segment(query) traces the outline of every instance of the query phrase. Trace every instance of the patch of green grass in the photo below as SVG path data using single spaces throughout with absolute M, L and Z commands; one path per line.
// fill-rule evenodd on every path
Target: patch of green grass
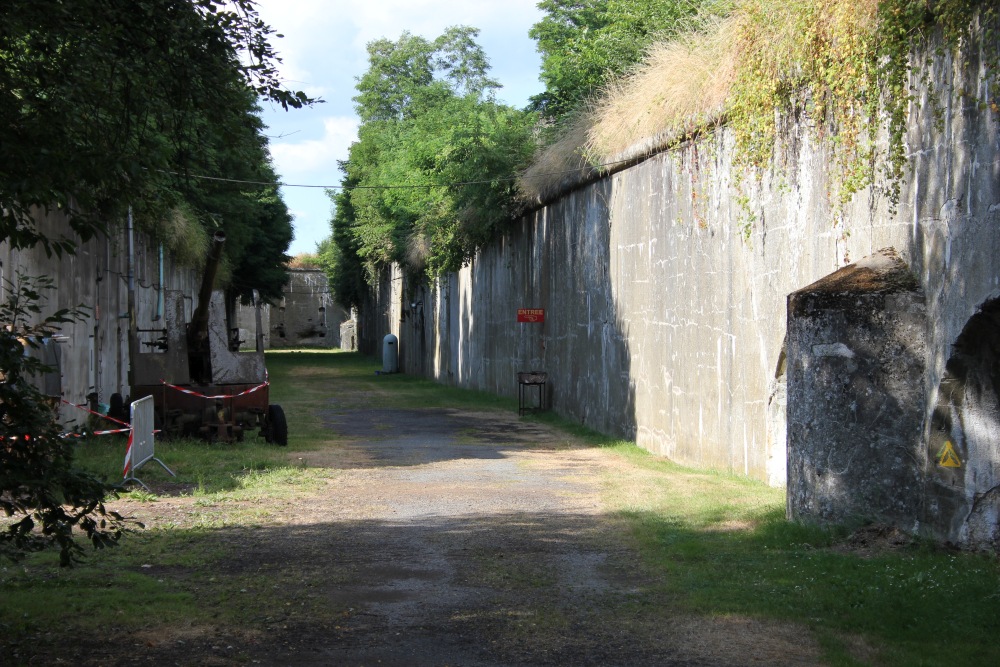
M 353 406 L 366 405 L 374 392 L 384 404 L 396 408 L 449 407 L 468 409 L 516 409 L 516 401 L 484 392 L 471 391 L 441 384 L 431 380 L 406 374 L 380 374 L 381 366 L 369 358 L 356 353 L 339 352 L 273 351 L 267 353 L 267 363 L 272 376 L 284 374 L 295 377 L 295 383 L 287 387 L 272 388 L 272 403 L 287 400 L 290 391 L 297 396 L 302 392 L 313 392 L 318 399 L 334 399 L 334 404 Z M 335 376 L 337 382 L 331 386 L 330 379 Z
M 536 413 L 529 413 L 520 418 L 526 421 L 534 421 L 554 428 L 573 437 L 576 441 L 589 446 L 610 448 L 623 441 L 609 439 L 607 435 L 595 431 L 586 426 L 565 418 L 551 411 L 544 411 Z M 513 411 L 517 409 L 516 403 L 512 407 Z M 632 446 L 639 451 L 645 451 L 637 448 Z
M 877 657 L 878 665 L 969 665 L 1000 664 L 1000 646 L 993 639 L 1000 634 L 1000 569 L 996 557 L 950 552 L 919 542 L 897 549 L 876 549 L 870 554 L 838 547 L 847 531 L 843 528 L 823 528 L 786 521 L 783 490 L 731 475 L 686 469 L 650 456 L 626 444 L 612 447 L 644 474 L 611 481 L 608 496 L 630 524 L 648 567 L 662 576 L 663 592 L 683 608 L 702 615 L 743 615 L 801 623 L 815 635 L 831 665 L 866 664 L 856 653 L 856 637 L 861 637 Z
M 67 616 L 71 616 L 80 629 L 86 631 L 104 631 L 108 626 L 131 627 L 142 627 L 146 609 L 156 609 L 155 622 L 175 623 L 191 617 L 191 609 L 198 607 L 195 597 L 189 592 L 160 582 L 142 574 L 130 572 L 108 572 L 98 568 L 77 568 L 71 571 L 62 571 L 59 576 L 39 579 L 26 572 L 20 577 L 0 575 L 0 582 L 3 586 L 6 611 L 0 610 L 0 625 L 13 635 L 62 626 Z M 114 574 L 113 585 L 105 577 Z
M 261 571 L 259 565 L 244 566 L 241 556 L 247 544 L 230 538 L 223 525 L 202 525 L 180 528 L 167 524 L 137 533 L 121 546 L 93 554 L 83 566 L 59 569 L 57 555 L 49 553 L 33 554 L 20 563 L 0 565 L 0 630 L 6 641 L 15 641 L 55 632 L 71 641 L 66 629 L 84 633 L 106 634 L 111 627 L 118 633 L 153 628 L 216 626 L 227 624 L 243 626 L 260 625 L 295 614 L 314 620 L 341 615 L 343 611 L 310 591 L 309 586 L 325 583 L 305 564 L 288 569 L 283 562 Z
M 10 637 L 62 627 L 68 622 L 82 631 L 106 632 L 109 627 L 135 629 L 159 624 L 198 623 L 220 613 L 198 598 L 198 571 L 211 561 L 214 548 L 205 532 L 150 530 L 131 535 L 123 547 L 107 549 L 92 555 L 84 565 L 72 568 L 58 568 L 56 555 L 49 553 L 33 554 L 18 564 L 5 564 L 0 569 L 0 589 L 3 593 L 4 604 L 0 606 L 0 628 L 4 628 Z
M 177 476 L 173 478 L 155 462 L 149 462 L 134 474 L 146 484 L 170 484 L 188 488 L 183 493 L 196 496 L 222 495 L 228 498 L 245 500 L 256 497 L 282 498 L 303 490 L 319 488 L 323 479 L 333 474 L 330 470 L 304 468 L 299 461 L 291 462 L 288 451 L 260 442 L 212 444 L 194 440 L 162 441 L 156 444 L 157 457 L 164 461 Z M 77 460 L 82 467 L 111 482 L 121 479 L 119 453 L 114 444 L 88 442 L 87 449 L 78 452 Z M 123 497 L 142 502 L 154 502 L 157 496 L 137 485 L 130 485 L 120 491 Z

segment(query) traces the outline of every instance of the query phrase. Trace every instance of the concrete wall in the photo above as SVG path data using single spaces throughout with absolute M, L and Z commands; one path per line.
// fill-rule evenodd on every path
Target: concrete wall
M 341 348 L 341 324 L 349 319 L 349 313 L 333 300 L 325 273 L 319 269 L 291 269 L 282 299 L 275 305 L 264 305 L 262 309 L 262 325 L 265 332 L 265 348 L 321 347 L 326 348 Z M 254 326 L 254 307 L 240 304 L 237 315 L 240 328 L 247 331 L 248 335 L 241 336 L 245 346 L 252 347 Z
M 861 257 L 892 246 L 913 272 L 927 302 L 921 433 L 925 443 L 952 345 L 979 307 L 1000 295 L 1000 269 L 993 260 L 1000 252 L 1000 139 L 996 114 L 972 101 L 965 91 L 988 97 L 978 60 L 981 44 L 956 57 L 927 55 L 924 70 L 942 96 L 939 118 L 922 90 L 910 111 L 905 172 L 898 207 L 890 207 L 883 187 L 873 187 L 838 209 L 829 197 L 837 188 L 829 173 L 832 146 L 814 140 L 809 130 L 789 118 L 772 166 L 765 174 L 736 188 L 731 135 L 725 130 L 652 157 L 620 173 L 583 186 L 513 224 L 508 234 L 476 256 L 467 268 L 430 286 L 411 285 L 395 270 L 386 274 L 361 314 L 362 351 L 378 352 L 382 335 L 396 333 L 402 369 L 466 387 L 515 397 L 517 371 L 546 370 L 552 409 L 603 432 L 635 440 L 646 449 L 684 463 L 730 470 L 781 485 L 786 481 L 785 341 L 787 296 Z M 518 324 L 517 308 L 545 308 L 544 324 Z
M 922 438 L 925 397 L 924 385 L 927 323 L 925 301 L 906 265 L 892 252 L 882 252 L 853 264 L 788 296 L 788 439 L 788 513 L 791 518 L 843 523 L 859 520 L 877 520 L 916 530 L 921 522 L 927 463 Z
M 61 348 L 62 392 L 64 399 L 75 404 L 85 403 L 88 393 L 97 392 L 99 402 L 107 404 L 112 393 L 129 394 L 128 369 L 128 234 L 123 228 L 78 245 L 75 255 L 48 258 L 41 249 L 13 250 L 5 243 L 0 244 L 0 276 L 4 298 L 8 289 L 7 281 L 15 282 L 18 272 L 33 276 L 46 275 L 53 279 L 54 287 L 46 296 L 42 312 L 46 314 L 62 308 L 86 307 L 87 316 L 81 321 L 63 326 L 58 340 Z M 167 289 L 183 291 L 185 316 L 189 318 L 193 309 L 192 297 L 196 294 L 200 277 L 192 269 L 175 266 L 169 256 L 164 257 L 162 279 L 159 247 L 140 234 L 134 236 L 134 274 L 137 326 L 141 329 L 163 329 L 163 304 L 159 297 Z M 37 216 L 40 229 L 53 239 L 65 234 L 68 224 L 60 214 L 41 214 Z M 64 404 L 60 414 L 64 422 L 86 419 L 86 413 Z M 150 342 L 160 334 L 148 332 L 140 337 Z
M 124 225 L 109 234 L 77 245 L 76 254 L 49 258 L 41 249 L 13 250 L 5 243 L 0 244 L 0 297 L 6 296 L 9 281 L 15 281 L 18 272 L 33 276 L 47 275 L 55 287 L 45 295 L 44 314 L 63 308 L 85 307 L 83 320 L 63 326 L 59 339 L 62 398 L 76 404 L 85 404 L 88 393 L 97 393 L 99 402 L 109 404 L 111 394 L 129 395 L 128 362 L 128 233 Z M 292 270 L 284 299 L 278 306 L 262 308 L 262 322 L 266 347 L 310 346 L 339 347 L 341 326 L 349 314 L 332 300 L 325 274 L 317 270 Z M 133 234 L 137 328 L 152 330 L 139 335 L 142 341 L 151 343 L 163 334 L 167 292 L 179 292 L 184 321 L 190 320 L 201 279 L 199 271 L 175 264 L 169 254 L 161 254 L 160 248 L 141 233 Z M 68 224 L 59 213 L 39 213 L 36 217 L 43 232 L 54 239 L 67 233 Z M 254 345 L 254 307 L 240 305 L 238 315 L 243 343 L 250 350 Z M 85 412 L 63 405 L 60 415 L 64 422 L 85 419 Z M 157 351 L 150 344 L 143 351 Z

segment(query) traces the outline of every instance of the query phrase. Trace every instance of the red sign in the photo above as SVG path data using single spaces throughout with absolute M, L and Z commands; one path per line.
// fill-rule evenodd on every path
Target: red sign
M 517 314 L 517 321 L 520 323 L 543 323 L 545 318 L 545 313 L 544 309 L 518 309 Z

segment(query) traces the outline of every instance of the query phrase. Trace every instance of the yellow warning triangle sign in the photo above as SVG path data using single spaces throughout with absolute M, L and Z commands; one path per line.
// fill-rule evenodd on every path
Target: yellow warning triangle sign
M 962 466 L 961 462 L 953 445 L 950 441 L 946 441 L 944 445 L 938 453 L 938 465 L 943 467 L 958 468 Z

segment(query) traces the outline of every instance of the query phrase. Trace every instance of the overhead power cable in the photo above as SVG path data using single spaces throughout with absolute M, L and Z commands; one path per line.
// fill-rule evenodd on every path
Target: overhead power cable
M 249 185 L 272 186 L 291 188 L 305 188 L 343 190 L 378 190 L 399 189 L 446 188 L 516 180 L 517 176 L 512 176 L 488 179 L 447 183 L 384 185 L 358 185 L 354 186 L 303 184 L 246 180 L 212 176 L 189 174 L 168 170 L 156 169 L 161 173 L 201 180 Z M 537 174 L 541 176 L 560 175 L 604 168 L 626 163 L 633 160 L 620 160 L 612 162 L 566 170 Z

